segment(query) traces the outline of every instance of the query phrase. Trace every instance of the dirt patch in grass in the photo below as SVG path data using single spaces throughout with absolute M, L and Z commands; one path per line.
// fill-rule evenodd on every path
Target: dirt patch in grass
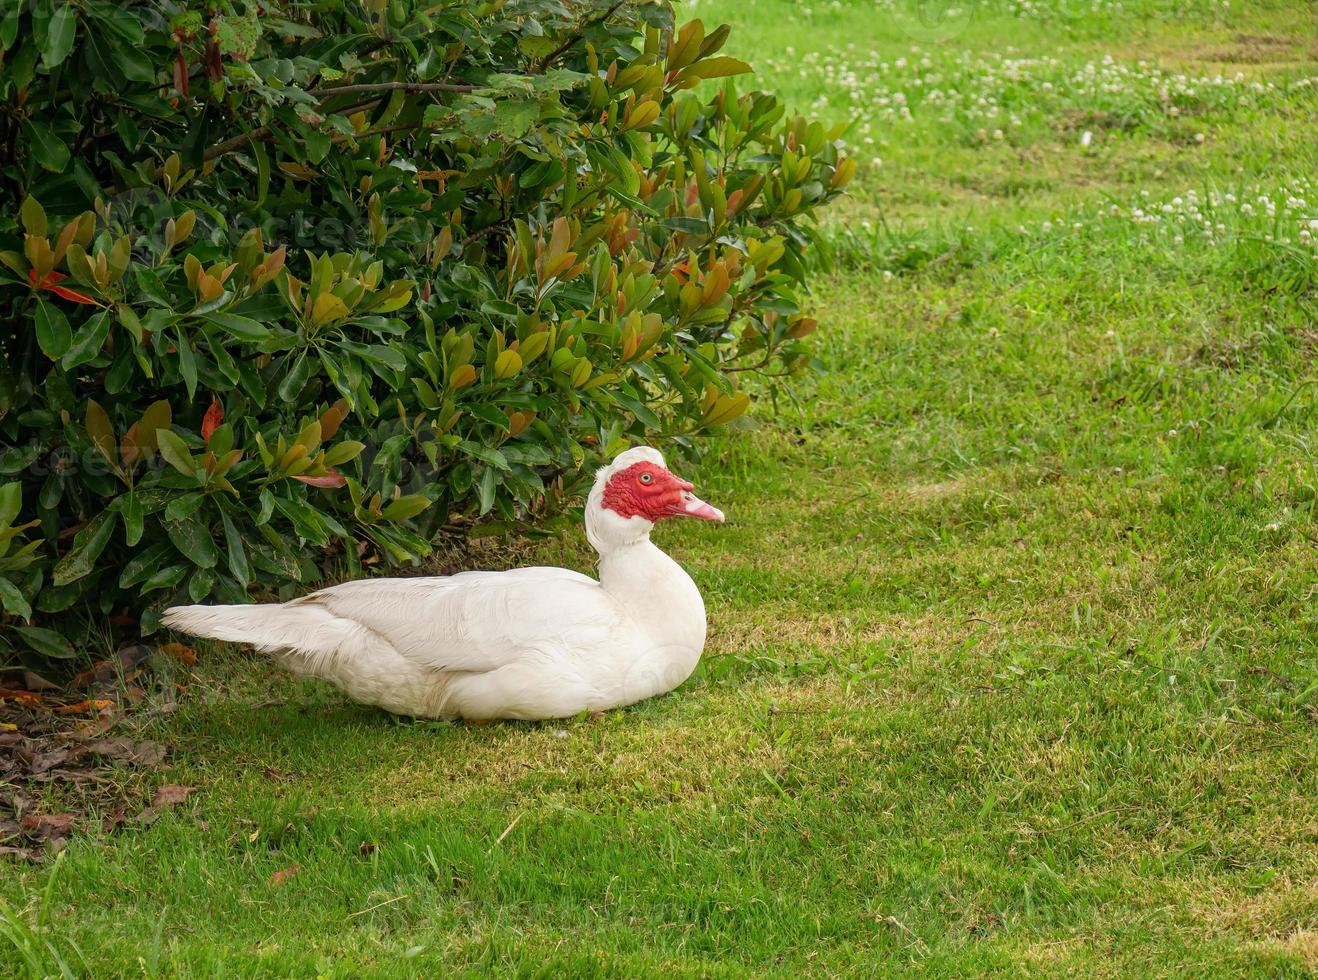
M 1201 60 L 1215 63 L 1248 65 L 1289 63 L 1300 59 L 1294 56 L 1299 54 L 1293 39 L 1271 35 L 1240 33 L 1233 38 L 1232 46 L 1203 51 L 1197 55 Z
M 94 724 L 39 732 L 30 724 L 26 733 L 0 732 L 0 856 L 37 861 L 64 848 L 73 832 L 95 830 L 109 832 L 131 819 L 147 824 L 154 815 L 143 810 L 136 785 L 142 775 L 162 764 L 169 748 L 158 742 L 100 732 Z
M 37 862 L 62 849 L 74 832 L 109 832 L 130 821 L 149 824 L 162 808 L 178 802 L 158 799 L 144 809 L 147 792 L 144 782 L 164 763 L 170 747 L 139 735 L 140 722 L 150 716 L 171 713 L 177 705 L 173 664 L 195 664 L 195 651 L 178 643 L 158 648 L 130 644 L 109 661 L 99 661 L 61 686 L 29 671 L 10 674 L 0 686 L 0 856 Z

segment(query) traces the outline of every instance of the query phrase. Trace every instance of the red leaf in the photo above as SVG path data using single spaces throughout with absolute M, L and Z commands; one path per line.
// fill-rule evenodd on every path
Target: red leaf
M 177 51 L 173 69 L 173 79 L 176 90 L 186 99 L 190 97 L 188 68 L 182 48 Z
M 224 70 L 221 55 L 221 50 L 218 43 L 214 39 L 206 41 L 204 48 L 204 63 L 207 75 L 211 81 L 220 81 L 224 75 Z M 212 38 L 215 32 L 215 22 L 212 20 L 211 27 Z
M 222 423 L 224 418 L 224 412 L 222 402 L 214 396 L 212 402 L 205 414 L 201 428 L 201 434 L 204 441 L 208 442 L 215 431 Z
M 28 282 L 38 291 L 49 291 L 62 298 L 70 301 L 86 305 L 99 305 L 96 300 L 85 294 L 63 287 L 56 285 L 69 277 L 65 274 L 52 270 L 38 280 L 35 268 L 30 268 L 28 272 Z
M 84 305 L 91 305 L 95 306 L 99 305 L 96 300 L 86 294 L 62 287 L 58 286 L 49 286 L 49 291 L 63 299 Z
M 325 475 L 315 476 L 298 475 L 293 478 L 309 485 L 322 488 L 339 488 L 346 485 L 346 478 L 335 470 L 329 469 Z

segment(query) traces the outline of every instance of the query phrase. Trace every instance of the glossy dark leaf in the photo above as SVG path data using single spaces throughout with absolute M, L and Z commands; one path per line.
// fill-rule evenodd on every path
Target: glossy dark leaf
M 166 521 L 164 525 L 170 540 L 180 554 L 201 568 L 212 568 L 218 563 L 218 553 L 208 527 L 193 515 L 176 521 Z
M 37 340 L 42 351 L 52 360 L 59 360 L 69 351 L 72 341 L 72 332 L 67 318 L 63 311 L 47 300 L 38 299 L 35 320 Z
M 72 659 L 77 655 L 75 649 L 63 635 L 53 630 L 41 627 L 27 626 L 19 626 L 14 630 L 29 647 L 41 655 L 55 659 Z

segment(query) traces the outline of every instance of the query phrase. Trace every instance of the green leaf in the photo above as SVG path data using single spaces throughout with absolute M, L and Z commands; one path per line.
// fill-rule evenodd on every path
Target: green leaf
M 425 510 L 431 505 L 431 501 L 418 494 L 400 496 L 383 509 L 382 516 L 388 521 L 401 521 L 410 519 Z
M 162 456 L 177 470 L 184 475 L 197 478 L 197 468 L 185 441 L 170 429 L 161 428 L 156 431 L 157 445 Z
M 14 629 L 28 646 L 44 656 L 55 659 L 74 659 L 77 653 L 67 639 L 61 634 L 49 629 L 30 626 L 21 626 Z
M 727 77 L 752 72 L 751 66 L 745 62 L 729 56 L 710 57 L 699 62 L 686 69 L 685 76 L 708 79 Z
M 278 397 L 283 401 L 292 403 L 297 401 L 310 378 L 312 366 L 310 360 L 305 354 L 300 352 L 297 356 L 291 369 L 279 384 L 277 390 Z
M 28 195 L 20 207 L 20 220 L 25 233 L 40 237 L 46 237 L 48 233 L 48 219 L 43 207 L 35 197 Z
M 485 466 L 477 484 L 480 512 L 482 516 L 490 511 L 495 503 L 498 478 L 498 471 L 492 466 Z
M 255 342 L 263 341 L 271 336 L 269 329 L 260 323 L 248 317 L 230 313 L 214 312 L 205 315 L 202 319 L 214 324 L 240 340 Z
M 245 587 L 252 580 L 252 574 L 247 558 L 241 535 L 231 519 L 227 514 L 222 513 L 221 517 L 226 540 L 229 571 L 238 582 Z
M 180 326 L 176 331 L 177 340 L 176 347 L 178 353 L 180 374 L 184 381 L 189 400 L 195 399 L 198 377 L 197 365 L 194 352 L 185 333 Z
M 144 530 L 145 508 L 140 495 L 135 492 L 131 492 L 123 498 L 124 502 L 120 509 L 120 513 L 124 524 L 125 532 L 125 542 L 129 547 L 133 547 L 141 540 Z
M 67 318 L 61 309 L 43 299 L 39 299 L 35 316 L 37 340 L 41 349 L 50 360 L 58 361 L 69 351 L 72 341 L 72 332 Z
M 119 587 L 127 589 L 136 586 L 147 579 L 157 568 L 160 562 L 171 555 L 171 546 L 166 542 L 159 542 L 138 553 L 126 563 L 119 577 Z
M 665 219 L 661 222 L 662 226 L 674 231 L 695 234 L 708 234 L 710 230 L 708 222 L 703 219 L 688 217 L 673 217 Z
M 21 509 L 22 495 L 22 487 L 20 482 L 10 482 L 0 487 L 0 530 L 11 525 Z
M 336 466 L 356 458 L 365 448 L 365 443 L 351 440 L 344 440 L 327 449 L 325 461 L 327 466 Z
M 484 446 L 469 440 L 463 440 L 458 444 L 461 450 L 471 456 L 504 471 L 509 471 L 511 468 L 507 460 L 499 450 L 492 447 Z
M 504 136 L 513 139 L 519 139 L 528 133 L 539 117 L 540 109 L 536 102 L 521 101 L 504 99 L 497 104 L 495 110 L 495 122 L 498 129 Z
M 20 3 L 10 3 L 0 21 L 0 49 L 8 49 L 13 46 L 17 38 L 21 17 L 24 10 L 24 5 Z
M 496 427 L 501 431 L 506 432 L 510 430 L 509 418 L 500 410 L 494 406 L 479 403 L 466 406 L 468 411 L 474 416 Z
M 66 585 L 81 578 L 91 572 L 97 559 L 110 541 L 118 515 L 113 510 L 105 509 L 74 537 L 72 549 L 63 556 L 53 569 L 52 581 L 55 586 Z
M 196 512 L 206 500 L 206 494 L 195 492 L 171 499 L 164 512 L 164 516 L 167 521 L 178 521 L 190 516 Z
M 30 619 L 32 613 L 31 606 L 16 585 L 6 578 L 0 576 L 0 601 L 6 610 L 12 614 L 20 616 L 26 619 Z
M 100 311 L 89 318 L 77 331 L 67 352 L 61 359 L 61 367 L 68 370 L 94 360 L 99 354 L 107 339 L 111 323 L 111 315 L 109 311 Z
M 176 564 L 153 571 L 140 586 L 140 591 L 144 594 L 155 590 L 172 588 L 185 578 L 190 570 L 190 565 Z
M 57 173 L 63 173 L 68 167 L 71 157 L 69 147 L 54 132 L 50 125 L 37 119 L 25 119 L 23 125 L 33 157 L 44 169 Z
M 218 561 L 218 551 L 207 527 L 195 517 L 189 517 L 179 521 L 165 523 L 166 533 L 180 554 L 187 558 L 200 568 L 214 568 Z
M 60 4 L 49 20 L 45 44 L 42 53 L 42 65 L 47 70 L 57 67 L 65 60 L 73 47 L 77 28 L 77 16 L 73 4 L 65 2 Z
M 194 603 L 200 602 L 211 594 L 215 581 L 215 574 L 211 569 L 201 568 L 193 572 L 188 584 L 188 594 Z

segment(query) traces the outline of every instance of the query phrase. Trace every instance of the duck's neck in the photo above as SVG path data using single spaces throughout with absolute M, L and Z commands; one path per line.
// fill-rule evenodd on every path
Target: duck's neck
M 702 598 L 692 579 L 680 565 L 656 546 L 646 536 L 634 542 L 617 546 L 601 554 L 599 572 L 601 585 L 656 641 L 693 649 L 697 657 L 703 648 L 706 630 L 705 612 Z

